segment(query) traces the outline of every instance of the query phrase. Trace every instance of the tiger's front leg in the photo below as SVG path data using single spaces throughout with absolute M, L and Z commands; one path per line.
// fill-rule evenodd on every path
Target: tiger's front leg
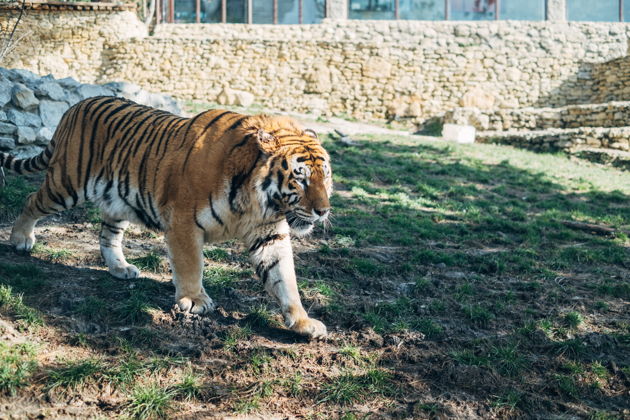
M 326 326 L 321 322 L 309 317 L 302 305 L 297 286 L 293 258 L 292 248 L 287 225 L 285 229 L 281 229 L 277 232 L 262 232 L 250 241 L 250 259 L 263 283 L 265 290 L 279 302 L 286 326 L 297 333 L 314 338 L 324 338 L 327 334 Z
M 202 232 L 194 225 L 184 225 L 172 226 L 167 232 L 165 236 L 169 252 L 174 285 L 176 289 L 176 302 L 181 310 L 197 314 L 201 314 L 212 311 L 215 307 L 213 300 L 208 296 L 202 284 L 203 266 L 203 258 L 202 254 L 204 238 Z

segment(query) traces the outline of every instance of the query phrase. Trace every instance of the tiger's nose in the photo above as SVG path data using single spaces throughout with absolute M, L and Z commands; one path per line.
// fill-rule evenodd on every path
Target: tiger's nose
M 314 215 L 318 216 L 320 219 L 324 219 L 328 216 L 330 209 L 331 208 L 320 208 L 318 209 L 314 208 L 313 211 Z

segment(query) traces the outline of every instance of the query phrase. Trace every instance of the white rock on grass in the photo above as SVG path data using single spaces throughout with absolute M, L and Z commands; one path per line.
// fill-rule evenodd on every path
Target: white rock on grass
M 451 141 L 464 144 L 469 143 L 475 143 L 476 130 L 473 126 L 452 124 L 444 124 L 442 134 L 443 140 Z

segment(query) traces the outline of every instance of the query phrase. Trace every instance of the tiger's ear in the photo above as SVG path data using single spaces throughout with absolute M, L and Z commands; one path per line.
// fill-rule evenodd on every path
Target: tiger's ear
M 261 129 L 260 129 L 253 135 L 256 139 L 260 149 L 267 153 L 273 152 L 272 151 L 277 148 L 277 139 L 271 134 Z
M 304 133 L 313 138 L 319 140 L 317 133 L 314 130 L 310 129 L 306 129 L 305 128 Z

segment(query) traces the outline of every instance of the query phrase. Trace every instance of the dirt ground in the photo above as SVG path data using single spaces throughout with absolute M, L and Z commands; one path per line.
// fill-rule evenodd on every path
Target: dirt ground
M 104 268 L 98 250 L 99 215 L 89 207 L 46 218 L 36 229 L 39 244 L 30 255 L 18 254 L 7 244 L 14 213 L 6 209 L 0 229 L 0 284 L 11 288 L 0 300 L 1 313 L 0 418 L 92 418 L 271 419 L 300 418 L 379 419 L 457 418 L 461 419 L 552 418 L 630 419 L 630 325 L 628 285 L 630 275 L 628 194 L 598 190 L 600 177 L 627 176 L 590 166 L 582 177 L 592 183 L 592 197 L 573 176 L 554 183 L 505 162 L 540 159 L 534 154 L 490 147 L 454 149 L 412 139 L 387 144 L 368 138 L 356 146 L 328 144 L 337 166 L 334 224 L 306 239 L 294 240 L 296 264 L 303 300 L 310 315 L 328 324 L 329 339 L 311 342 L 284 329 L 275 304 L 265 295 L 238 242 L 207 246 L 204 284 L 219 307 L 215 313 L 203 317 L 181 313 L 176 307 L 162 235 L 133 227 L 125 235 L 126 256 L 142 269 L 143 277 L 132 281 L 113 279 Z M 570 218 L 614 227 L 620 233 L 607 239 L 591 232 L 576 231 L 555 221 Z M 551 163 L 583 168 L 560 157 L 546 157 Z M 34 176 L 17 194 L 23 197 L 40 179 Z M 382 172 L 354 172 L 371 166 Z M 473 201 L 481 213 L 462 205 Z M 352 159 L 367 159 L 363 168 Z

